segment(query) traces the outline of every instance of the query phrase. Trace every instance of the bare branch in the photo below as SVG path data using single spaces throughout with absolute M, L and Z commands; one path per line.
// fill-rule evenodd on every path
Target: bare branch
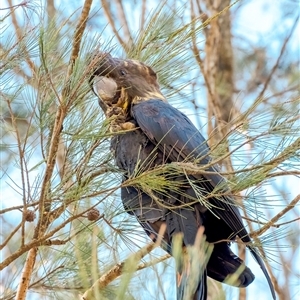
M 101 0 L 102 6 L 104 10 L 106 16 L 112 29 L 114 34 L 118 40 L 121 46 L 126 50 L 127 48 L 127 46 L 123 39 L 121 37 L 118 30 L 117 30 L 115 22 L 111 12 L 109 8 L 109 4 L 108 4 L 107 0 Z
M 12 0 L 7 0 L 8 3 L 10 8 L 11 15 L 12 21 L 15 31 L 19 43 L 23 39 L 22 32 L 22 30 L 18 23 L 17 18 L 15 12 L 15 10 L 18 6 L 17 7 L 12 4 Z M 30 58 L 28 51 L 25 47 L 23 50 L 24 52 L 24 56 L 27 63 L 32 72 L 32 74 L 35 74 L 37 69 L 37 68 L 33 62 Z M 28 2 L 25 1 L 21 4 L 23 5 L 19 4 L 19 6 L 23 6 L 27 4 Z
M 283 44 L 279 55 L 271 71 L 264 84 L 264 86 L 262 90 L 258 96 L 258 98 L 262 98 L 275 72 L 279 65 L 281 59 L 285 51 L 287 44 L 291 37 L 295 29 L 298 24 L 299 16 L 295 19 L 295 21 L 288 35 L 285 39 Z
M 135 262 L 140 260 L 154 249 L 159 246 L 165 230 L 165 226 L 161 226 L 161 228 L 158 235 L 157 241 L 154 243 L 150 243 L 139 250 L 135 253 L 133 254 L 124 261 L 115 265 L 115 266 L 100 277 L 93 285 L 90 289 L 86 290 L 82 297 L 80 298 L 83 300 L 89 300 L 93 298 L 93 295 L 95 295 L 97 290 L 101 290 L 100 289 L 105 287 L 106 286 L 115 279 L 121 275 L 124 270 L 124 266 L 125 266 L 127 261 L 133 258 L 134 258 Z
M 27 256 L 20 280 L 20 283 L 17 292 L 16 296 L 16 300 L 25 300 L 30 281 L 34 266 L 38 250 L 38 246 L 30 249 L 27 255 Z
M 0 250 L 2 250 L 7 244 L 10 240 L 21 227 L 24 222 L 22 221 L 13 229 L 15 230 L 11 231 L 9 235 L 6 239 L 0 246 Z
M 133 40 L 131 35 L 126 17 L 124 9 L 122 2 L 122 0 L 115 0 L 115 1 L 117 5 L 117 10 L 119 14 L 119 18 L 118 18 L 124 32 L 125 39 L 127 43 L 128 43 L 127 48 L 131 48 L 133 44 Z
M 253 238 L 261 235 L 264 233 L 271 227 L 283 216 L 289 211 L 295 207 L 296 205 L 300 200 L 300 195 L 298 195 L 292 200 L 288 206 L 287 206 L 280 212 L 275 216 L 261 228 L 255 232 L 251 234 L 251 238 L 252 236 Z

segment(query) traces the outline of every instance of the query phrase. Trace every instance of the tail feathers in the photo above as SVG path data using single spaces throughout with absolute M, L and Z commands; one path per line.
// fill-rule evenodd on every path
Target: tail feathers
M 264 263 L 262 259 L 259 255 L 254 248 L 250 247 L 248 247 L 250 251 L 254 258 L 257 262 L 261 268 L 266 278 L 272 294 L 273 299 L 275 300 L 276 298 L 276 296 L 273 284 L 269 275 L 267 271 Z
M 246 287 L 254 281 L 255 277 L 251 271 L 244 263 L 241 259 L 234 254 L 227 243 L 218 243 L 215 244 L 207 266 L 207 275 L 213 279 L 233 286 L 240 287 Z
M 190 276 L 190 278 L 187 273 L 185 273 L 177 274 L 177 300 L 206 300 L 207 298 L 207 278 L 205 270 L 200 277 L 201 278 L 194 278 Z

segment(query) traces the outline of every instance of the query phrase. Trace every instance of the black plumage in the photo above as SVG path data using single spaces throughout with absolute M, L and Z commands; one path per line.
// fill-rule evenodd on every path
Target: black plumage
M 159 166 L 175 162 L 190 162 L 201 167 L 207 165 L 211 160 L 209 154 L 210 150 L 204 138 L 188 118 L 182 113 L 167 103 L 160 91 L 155 72 L 149 67 L 137 61 L 116 59 L 107 54 L 101 54 L 100 59 L 92 77 L 94 91 L 99 98 L 100 105 L 107 116 L 114 116 L 116 124 L 120 125 L 119 129 L 126 129 L 125 124 L 130 124 L 130 130 L 125 133 L 117 134 L 112 138 L 111 147 L 114 152 L 117 166 L 124 171 L 124 180 L 135 175 L 137 170 L 141 173 L 154 169 Z M 230 240 L 235 240 L 237 236 L 245 243 L 260 266 L 268 281 L 274 300 L 275 295 L 272 283 L 263 262 L 252 243 L 248 233 L 244 226 L 237 206 L 226 187 L 226 183 L 223 177 L 219 174 L 217 166 L 209 166 L 203 174 L 199 173 L 191 175 L 168 175 L 170 180 L 178 183 L 176 189 L 167 192 L 144 191 L 138 186 L 129 186 L 121 188 L 121 196 L 125 209 L 130 213 L 136 216 L 146 233 L 154 239 L 162 223 L 167 224 L 164 239 L 166 250 L 170 252 L 173 237 L 178 233 L 183 233 L 183 246 L 193 245 L 200 225 L 205 227 L 206 240 L 210 243 L 214 243 L 214 247 L 206 268 L 202 273 L 192 299 L 207 299 L 206 275 L 214 279 L 222 282 L 239 269 L 238 281 L 230 284 L 240 287 L 246 287 L 254 280 L 254 276 L 250 269 L 230 250 Z M 214 187 L 222 185 L 223 196 L 216 197 L 212 196 Z M 179 300 L 183 298 L 184 288 L 179 286 L 177 296 Z M 107 81 L 117 83 L 112 85 L 111 90 L 107 91 Z

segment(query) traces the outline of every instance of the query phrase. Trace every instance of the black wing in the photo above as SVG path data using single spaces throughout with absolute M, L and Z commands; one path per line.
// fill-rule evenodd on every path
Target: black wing
M 156 145 L 168 156 L 170 160 L 175 162 L 186 161 L 193 161 L 199 158 L 198 165 L 205 165 L 210 161 L 209 152 L 210 150 L 204 138 L 189 119 L 181 112 L 167 103 L 160 100 L 153 99 L 133 105 L 132 110 L 132 114 L 141 129 L 150 140 Z M 239 210 L 233 200 L 228 196 L 219 198 L 210 198 L 209 202 L 213 205 L 210 210 L 227 224 L 232 230 L 234 234 L 238 235 L 245 243 L 250 243 L 251 240 L 243 224 Z M 224 182 L 223 178 L 217 171 L 217 169 L 211 167 L 206 170 L 214 172 L 213 174 L 205 174 L 195 178 L 199 179 L 198 184 L 205 189 L 210 194 L 216 186 Z M 253 247 L 248 244 L 249 249 L 260 266 L 267 279 L 274 299 L 275 299 L 275 294 L 271 280 L 262 260 Z
M 204 138 L 188 118 L 182 113 L 170 105 L 159 100 L 148 100 L 132 107 L 133 116 L 142 130 L 154 144 L 157 144 L 160 149 L 168 156 L 170 160 L 178 162 L 183 161 L 194 161 L 194 159 L 200 158 L 199 164 L 205 165 L 209 163 L 210 159 L 208 154 L 210 150 Z M 238 208 L 231 198 L 227 197 L 224 199 L 216 199 L 212 198 L 211 202 L 215 207 L 210 209 L 220 218 L 245 242 L 251 242 L 248 234 L 244 227 Z M 209 193 L 213 191 L 213 188 L 224 181 L 223 177 L 217 173 L 216 169 L 211 167 L 207 169 L 215 174 L 198 175 L 199 182 Z

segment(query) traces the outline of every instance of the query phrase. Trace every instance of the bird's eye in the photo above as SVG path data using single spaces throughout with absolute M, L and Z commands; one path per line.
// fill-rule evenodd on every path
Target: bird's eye
M 126 71 L 125 71 L 121 69 L 120 72 L 121 75 L 124 76 L 126 75 Z

